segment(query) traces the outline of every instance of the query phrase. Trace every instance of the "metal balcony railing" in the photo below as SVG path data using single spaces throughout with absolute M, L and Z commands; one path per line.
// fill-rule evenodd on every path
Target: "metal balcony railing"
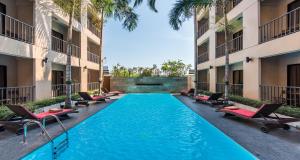
M 99 85 L 100 87 L 99 82 L 91 82 L 89 83 L 88 84 L 88 90 L 91 91 L 99 90 Z
M 238 36 L 240 37 L 237 37 L 233 39 L 228 42 L 228 52 L 229 54 L 239 51 L 243 49 L 243 36 Z M 217 58 L 221 57 L 225 55 L 225 43 L 222 44 L 216 47 L 216 58 Z
M 66 95 L 66 84 L 55 84 L 53 85 L 52 86 L 52 97 L 55 97 L 62 96 Z M 71 85 L 71 90 L 72 94 L 74 94 L 80 92 L 81 84 L 79 83 L 75 83 Z
M 209 21 L 207 20 L 203 25 L 199 26 L 198 31 L 198 38 L 202 36 L 204 34 L 209 30 Z
M 209 55 L 208 50 L 207 52 L 201 53 L 198 55 L 198 64 L 200 64 L 209 60 Z
M 89 18 L 87 21 L 87 23 L 88 29 L 98 37 L 100 38 L 101 34 L 100 36 L 100 31 L 99 30 L 90 20 Z
M 229 92 L 228 90 L 229 94 L 233 95 L 242 96 L 243 96 L 243 84 L 230 84 L 229 87 Z M 219 92 L 224 93 L 225 91 L 225 84 L 223 83 L 217 83 L 216 86 L 216 91 Z
M 67 43 L 68 45 L 67 41 L 65 41 L 61 39 L 54 36 L 52 36 L 52 50 L 57 52 L 67 54 Z M 79 58 L 80 58 L 80 47 L 73 44 L 71 46 L 71 50 L 72 56 Z
M 207 82 L 198 82 L 197 87 L 198 90 L 203 91 L 209 91 L 209 83 Z
M 264 85 L 260 85 L 260 96 L 262 101 L 266 101 L 280 103 L 296 107 L 300 107 L 300 87 L 288 86 L 278 86 Z
M 99 64 L 100 64 L 100 59 L 99 58 L 101 57 L 89 51 L 88 52 L 88 61 L 93 62 Z
M 300 7 L 287 13 L 262 25 L 259 27 L 260 43 L 263 43 L 272 40 L 289 35 L 290 34 L 300 31 Z
M 28 102 L 33 101 L 35 97 L 35 86 L 22 86 L 20 87 L 10 87 L 0 88 L 0 104 L 22 104 Z
M 239 4 L 242 0 L 233 0 L 229 1 L 226 2 L 228 2 L 227 4 L 227 8 L 226 13 L 229 13 L 233 8 Z M 224 16 L 223 13 L 223 9 L 221 5 L 220 5 L 216 7 L 216 22 L 220 20 Z
M 13 39 L 27 43 L 32 44 L 33 44 L 34 40 L 34 27 L 17 19 L 14 18 L 2 13 L 0 13 L 0 35 Z

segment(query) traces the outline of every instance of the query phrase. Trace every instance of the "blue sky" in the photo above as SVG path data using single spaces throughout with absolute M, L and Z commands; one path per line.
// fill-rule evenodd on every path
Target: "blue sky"
M 193 41 L 193 20 L 192 18 L 188 21 L 184 23 L 183 27 L 178 31 L 174 31 L 168 24 L 168 14 L 170 9 L 175 1 L 164 0 L 157 2 L 157 8 L 159 12 L 157 13 L 150 11 L 146 5 L 141 6 L 136 10 L 139 15 L 139 21 L 137 29 L 131 32 L 129 32 L 122 28 L 121 23 L 111 19 L 105 24 L 104 39 L 104 55 L 106 58 L 105 62 L 110 68 L 118 63 L 127 67 L 140 66 L 151 66 L 154 64 L 161 65 L 164 61 L 181 59 L 185 63 L 193 65 L 194 54 Z

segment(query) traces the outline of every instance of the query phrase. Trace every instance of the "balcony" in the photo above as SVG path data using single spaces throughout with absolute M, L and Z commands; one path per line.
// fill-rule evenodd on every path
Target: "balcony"
M 230 95 L 243 96 L 243 84 L 230 84 L 228 89 L 229 89 L 228 91 Z M 217 83 L 216 86 L 216 91 L 222 93 L 226 92 L 225 91 L 225 84 L 223 83 Z
M 34 40 L 34 28 L 33 26 L 19 20 L 7 15 L 0 12 L 0 35 L 26 43 L 33 44 Z
M 87 56 L 88 60 L 88 61 L 93 62 L 99 64 L 100 64 L 100 58 L 97 54 L 91 53 L 93 52 L 88 51 L 88 58 Z
M 67 54 L 67 46 L 68 42 L 54 36 L 52 36 L 52 50 L 57 52 Z M 72 56 L 79 58 L 80 58 L 80 47 L 73 44 L 71 46 L 71 52 Z
M 65 96 L 66 94 L 66 84 L 52 84 L 52 97 L 54 97 Z M 79 83 L 75 83 L 71 85 L 71 93 L 74 94 L 80 92 L 81 84 Z
M 205 52 L 198 55 L 198 64 L 200 64 L 205 62 L 209 60 L 209 53 L 207 52 Z
M 226 13 L 229 13 L 233 8 L 239 4 L 242 0 L 234 0 L 230 1 L 226 1 L 228 2 L 227 4 L 227 8 Z M 217 22 L 224 16 L 223 13 L 223 8 L 221 6 L 217 6 L 219 7 L 216 7 L 216 22 Z
M 209 12 L 205 12 L 207 13 L 204 15 L 200 21 L 198 21 L 198 38 L 199 38 L 206 33 L 209 29 Z
M 100 38 L 101 36 L 99 29 L 93 24 L 89 18 L 88 17 L 87 24 L 88 29 L 98 37 Z
M 35 86 L 21 86 L 17 87 L 8 87 L 0 88 L 0 105 L 7 104 L 24 104 L 24 103 L 33 101 L 35 97 Z
M 228 52 L 229 54 L 239 51 L 243 49 L 243 36 L 241 35 L 229 41 L 228 42 Z M 218 58 L 224 56 L 225 56 L 225 43 L 222 44 L 217 46 L 216 49 L 216 58 Z
M 205 62 L 209 60 L 209 49 L 208 51 L 209 47 L 209 40 L 206 40 L 204 43 L 199 46 L 198 45 L 198 49 L 197 53 L 198 51 L 198 56 L 197 63 L 200 64 Z
M 300 107 L 300 87 L 290 86 L 278 86 L 264 85 L 260 85 L 260 92 L 261 100 L 264 101 L 277 103 L 281 103 L 287 105 L 295 107 Z
M 286 13 L 281 16 L 270 21 L 266 23 L 265 23 L 259 27 L 259 31 L 260 43 L 268 42 L 269 41 L 286 36 L 297 32 L 300 31 L 300 8 L 298 8 Z

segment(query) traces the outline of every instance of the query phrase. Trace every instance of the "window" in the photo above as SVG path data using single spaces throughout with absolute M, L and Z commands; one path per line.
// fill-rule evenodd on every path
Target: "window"
M 5 33 L 5 19 L 6 9 L 6 5 L 5 5 L 1 3 L 0 4 L 0 14 L 1 12 L 0 21 L 1 25 L 0 29 L 0 33 L 4 35 Z
M 288 78 L 287 76 L 287 85 L 290 86 L 300 87 L 300 64 L 296 64 L 294 65 L 289 65 L 287 69 L 288 69 L 287 74 Z
M 233 84 L 243 84 L 243 70 L 236 70 L 234 71 L 233 72 Z

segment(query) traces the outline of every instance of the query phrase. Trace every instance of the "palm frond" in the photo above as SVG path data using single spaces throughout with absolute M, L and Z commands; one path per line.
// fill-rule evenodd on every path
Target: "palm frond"
M 182 23 L 193 16 L 193 13 L 194 9 L 199 8 L 197 9 L 205 8 L 209 8 L 217 3 L 218 0 L 217 1 L 213 0 L 177 0 L 177 1 L 174 5 L 169 14 L 169 23 L 173 29 L 178 30 L 182 25 Z
M 156 7 L 155 3 L 156 5 L 156 0 L 147 0 L 147 5 L 148 3 L 149 8 L 155 12 L 158 12 L 158 9 L 157 11 Z M 134 7 L 140 6 L 143 2 L 143 0 L 135 0 L 134 3 Z

